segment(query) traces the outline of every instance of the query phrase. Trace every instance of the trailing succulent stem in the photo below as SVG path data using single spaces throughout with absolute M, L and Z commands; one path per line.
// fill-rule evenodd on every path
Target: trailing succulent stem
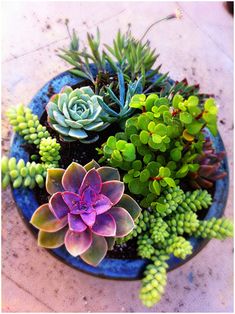
M 47 138 L 50 136 L 48 130 L 47 132 L 46 127 L 41 125 L 40 123 L 37 115 L 33 114 L 30 108 L 26 107 L 22 104 L 19 104 L 17 108 L 13 107 L 8 110 L 6 114 L 8 118 L 10 123 L 13 127 L 14 131 L 18 133 L 29 143 L 34 144 L 38 146 L 43 138 Z
M 191 233 L 191 234 L 196 237 L 200 237 L 210 239 L 215 238 L 221 240 L 223 240 L 228 237 L 233 237 L 233 226 L 232 222 L 228 219 L 224 217 L 217 219 L 214 217 L 208 220 L 199 221 L 199 225 L 197 229 L 193 232 L 193 229 Z
M 153 263 L 147 266 L 144 272 L 144 277 L 142 280 L 142 285 L 139 296 L 143 304 L 148 307 L 152 307 L 155 304 L 160 301 L 161 297 L 164 293 L 167 280 L 167 271 L 168 265 L 166 262 L 167 258 L 168 260 L 170 255 L 163 250 L 161 250 L 156 252 L 155 258 L 153 259 Z
M 11 181 L 13 188 L 18 188 L 22 186 L 28 188 L 33 189 L 37 184 L 41 189 L 44 185 L 44 179 L 46 175 L 45 167 L 41 164 L 37 164 L 34 162 L 29 162 L 25 163 L 24 159 L 20 159 L 17 163 L 16 158 L 12 157 L 9 159 L 4 156 L 1 161 L 2 181 L 2 186 L 4 190 L 8 186 Z
M 58 144 L 55 138 L 47 137 L 49 138 L 42 139 L 39 146 L 39 153 L 41 157 L 41 160 L 45 168 L 55 168 L 59 166 L 59 164 L 58 163 L 61 158 L 60 153 L 60 149 L 61 147 L 59 143 Z

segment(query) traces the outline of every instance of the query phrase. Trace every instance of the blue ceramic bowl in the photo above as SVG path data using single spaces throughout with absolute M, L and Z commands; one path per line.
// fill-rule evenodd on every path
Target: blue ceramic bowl
M 83 262 L 80 258 L 76 258 L 70 255 L 66 250 L 64 246 L 48 251 L 57 258 L 72 267 L 95 276 L 110 279 L 135 280 L 142 278 L 143 271 L 148 263 L 148 260 L 144 259 L 129 259 L 123 260 L 106 258 L 100 263 L 98 267 L 93 267 Z M 72 75 L 68 72 L 64 72 L 54 78 L 43 87 L 39 91 L 29 104 L 29 106 L 35 115 L 36 113 L 40 118 L 43 113 L 46 105 L 49 100 L 48 91 L 53 89 L 54 93 L 58 93 L 64 85 L 68 85 L 73 86 L 83 81 L 83 80 Z M 33 191 L 25 188 L 21 188 L 17 189 L 12 189 L 13 196 L 21 216 L 30 230 L 37 236 L 37 231 L 29 222 L 33 213 L 39 206 Z M 209 209 L 205 219 L 216 217 L 218 218 L 222 216 L 226 204 L 228 192 L 229 179 L 228 176 L 220 180 L 216 181 L 213 203 Z M 199 252 L 208 242 L 208 240 L 192 238 L 189 239 L 193 248 L 193 254 L 184 260 L 178 259 L 172 255 L 168 261 L 169 267 L 168 272 L 184 264 Z M 17 160 L 21 158 L 28 162 L 29 157 L 26 151 L 21 146 L 24 142 L 21 136 L 15 134 L 12 140 L 10 156 L 14 156 Z M 211 136 L 217 151 L 222 151 L 225 149 L 220 135 L 215 138 Z M 222 166 L 222 170 L 228 172 L 228 166 L 227 159 L 224 159 Z M 168 80 L 172 85 L 173 81 Z M 155 75 L 154 80 L 158 79 Z M 95 75 L 95 70 L 93 67 L 93 71 Z

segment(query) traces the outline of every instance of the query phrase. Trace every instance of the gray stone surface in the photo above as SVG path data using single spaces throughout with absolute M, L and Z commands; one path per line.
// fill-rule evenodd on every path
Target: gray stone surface
M 10 2 L 5 1 L 3 5 L 2 80 L 2 152 L 7 153 L 10 143 L 9 138 L 12 132 L 7 123 L 4 113 L 7 108 L 20 102 L 27 104 L 41 86 L 52 77 L 67 69 L 68 65 L 56 56 L 59 47 L 67 46 L 69 42 L 64 22 L 67 17 L 71 26 L 77 29 L 84 45 L 87 31 L 94 32 L 99 25 L 103 41 L 110 44 L 119 27 L 124 31 L 130 21 L 134 34 L 140 37 L 148 26 L 157 19 L 170 14 L 179 6 L 183 11 L 184 17 L 181 21 L 173 20 L 158 25 L 150 31 L 147 37 L 160 54 L 159 62 L 163 64 L 162 71 L 169 71 L 172 78 L 180 80 L 187 76 L 190 83 L 200 82 L 202 92 L 215 94 L 220 107 L 219 120 L 219 128 L 227 150 L 230 167 L 230 192 L 225 215 L 232 218 L 233 214 L 233 52 L 233 18 L 229 15 L 221 2 L 208 3 L 196 2 L 164 2 L 109 2 Z M 36 241 L 23 223 L 14 204 L 10 189 L 2 193 L 2 281 L 2 312 L 233 312 L 233 241 L 229 239 L 222 242 L 213 240 L 194 258 L 185 265 L 170 273 L 165 295 L 159 303 L 151 309 L 144 308 L 138 299 L 139 281 L 129 282 L 98 279 L 79 272 L 61 263 L 36 245 Z

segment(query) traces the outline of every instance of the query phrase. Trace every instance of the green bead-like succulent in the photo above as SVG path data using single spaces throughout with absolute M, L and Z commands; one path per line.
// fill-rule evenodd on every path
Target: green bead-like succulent
M 102 109 L 98 102 L 99 96 L 95 95 L 93 91 L 89 86 L 80 88 L 73 89 L 66 85 L 60 92 L 59 94 L 52 96 L 46 107 L 48 117 L 48 121 L 51 127 L 60 134 L 61 139 L 69 142 L 78 140 L 84 143 L 91 143 L 97 141 L 99 137 L 97 133 L 105 129 L 110 124 L 103 121 L 104 114 L 102 113 Z
M 180 236 L 173 235 L 168 239 L 167 240 L 165 244 L 166 250 L 166 252 L 170 254 L 172 253 L 178 258 L 185 259 L 187 255 L 191 254 L 192 252 L 192 247 L 189 241 L 187 241 L 184 237 Z
M 13 107 L 8 110 L 6 114 L 8 118 L 10 123 L 13 127 L 14 131 L 18 133 L 28 142 L 32 144 L 39 145 L 41 140 L 44 138 L 48 138 L 50 135 L 45 126 L 42 126 L 40 123 L 37 115 L 33 114 L 30 108 L 26 107 L 22 104 L 20 104 L 16 107 L 17 108 Z
M 212 197 L 207 190 L 203 190 L 200 189 L 193 191 L 188 191 L 184 194 L 184 198 L 182 202 L 180 204 L 177 209 L 178 212 L 183 213 L 190 211 L 196 211 L 200 210 L 204 208 L 205 209 L 209 207 L 210 204 L 211 206 L 212 201 Z
M 148 307 L 152 307 L 155 304 L 160 301 L 161 298 L 164 293 L 166 284 L 167 284 L 167 272 L 168 264 L 164 261 L 169 258 L 169 256 L 166 252 L 162 251 L 157 252 L 159 253 L 156 252 L 156 257 L 154 263 L 147 266 L 145 271 L 144 273 L 144 277 L 142 281 L 142 285 L 139 296 L 143 304 Z
M 33 189 L 37 184 L 41 189 L 44 185 L 44 180 L 46 173 L 45 167 L 41 164 L 37 164 L 34 162 L 30 163 L 30 162 L 25 163 L 25 162 L 22 158 L 17 162 L 15 157 L 8 158 L 4 156 L 1 161 L 2 181 L 2 187 L 5 189 L 11 181 L 14 188 L 18 188 L 22 186 L 28 188 Z
M 180 235 L 184 235 L 182 234 L 187 233 L 189 234 L 192 232 L 196 231 L 199 226 L 199 221 L 197 217 L 197 214 L 192 211 L 187 211 L 189 212 L 182 213 L 178 213 L 172 218 L 167 222 L 170 228 L 172 233 L 176 233 Z
M 215 238 L 221 240 L 223 240 L 228 237 L 232 237 L 233 235 L 233 226 L 232 222 L 228 219 L 224 217 L 217 219 L 214 217 L 210 219 L 202 221 L 199 222 L 199 225 L 196 231 L 191 233 L 193 236 L 211 239 L 211 238 Z
M 151 238 L 154 242 L 156 244 L 163 244 L 168 237 L 169 235 L 169 229 L 168 225 L 161 217 L 157 217 L 150 222 L 150 232 Z
M 138 247 L 138 255 L 142 257 L 142 258 L 146 258 L 150 259 L 154 253 L 155 252 L 155 248 L 153 246 L 153 240 L 150 238 L 149 238 L 147 234 L 142 235 L 144 236 L 139 236 L 138 239 L 137 243 Z
M 50 137 L 46 139 L 42 139 L 39 146 L 39 153 L 41 157 L 41 160 L 46 168 L 55 168 L 59 166 L 58 162 L 61 158 L 60 153 L 60 149 L 61 147 L 59 143 L 58 144 L 55 138 L 53 139 Z

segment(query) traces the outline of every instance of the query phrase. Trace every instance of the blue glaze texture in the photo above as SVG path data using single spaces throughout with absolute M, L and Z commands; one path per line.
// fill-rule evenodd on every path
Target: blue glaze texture
M 64 246 L 48 251 L 65 263 L 81 271 L 88 273 L 92 275 L 109 279 L 117 279 L 132 280 L 142 278 L 143 271 L 148 263 L 148 260 L 144 259 L 131 259 L 123 260 L 106 258 L 96 267 L 91 266 L 83 262 L 80 258 L 76 258 L 70 255 L 66 250 Z M 31 101 L 29 105 L 33 112 L 40 117 L 42 115 L 49 100 L 48 93 L 49 87 L 53 89 L 54 93 L 58 93 L 64 85 L 68 85 L 72 86 L 75 85 L 83 80 L 76 77 L 68 72 L 64 72 L 54 78 L 41 88 L 34 98 Z M 17 205 L 20 215 L 34 234 L 37 235 L 37 231 L 29 222 L 33 213 L 39 205 L 32 190 L 24 188 L 12 189 L 13 196 Z M 214 200 L 205 218 L 206 219 L 213 217 L 221 217 L 225 208 L 228 194 L 229 180 L 228 175 L 226 177 L 220 180 L 216 181 Z M 202 249 L 208 242 L 208 240 L 192 238 L 191 236 L 190 241 L 193 247 L 193 254 L 184 260 L 178 259 L 172 255 L 168 261 L 169 267 L 168 272 L 184 264 Z M 24 142 L 21 136 L 15 134 L 12 140 L 11 147 L 10 156 L 14 156 L 17 160 L 21 158 L 28 162 L 29 157 L 26 151 L 21 146 Z M 213 137 L 210 135 L 212 138 L 217 151 L 221 151 L 225 149 L 220 135 Z M 222 163 L 222 169 L 228 173 L 228 163 L 226 157 Z M 96 73 L 95 68 L 91 66 L 93 70 L 94 76 Z M 156 75 L 153 79 L 154 80 L 158 79 Z M 170 84 L 174 81 L 170 80 Z

